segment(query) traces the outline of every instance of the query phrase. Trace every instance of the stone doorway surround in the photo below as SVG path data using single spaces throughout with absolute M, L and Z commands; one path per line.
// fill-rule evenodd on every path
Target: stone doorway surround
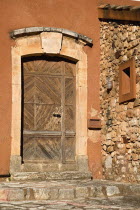
M 12 112 L 11 135 L 12 140 L 11 144 L 10 173 L 19 172 L 22 170 L 21 151 L 21 58 L 26 56 L 39 55 L 43 54 L 55 56 L 55 55 L 67 58 L 67 59 L 76 61 L 76 161 L 78 165 L 78 171 L 88 171 L 87 145 L 87 56 L 83 49 L 85 45 L 92 46 L 92 39 L 85 36 L 65 29 L 44 27 L 30 27 L 32 28 L 27 28 L 15 30 L 10 33 L 11 38 L 15 39 L 15 46 L 11 48 L 12 62 Z

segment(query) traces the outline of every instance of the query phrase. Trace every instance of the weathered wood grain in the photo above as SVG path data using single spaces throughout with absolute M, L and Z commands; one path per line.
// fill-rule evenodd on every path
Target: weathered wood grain
M 23 159 L 27 161 L 28 160 L 42 160 L 66 162 L 67 161 L 74 161 L 75 157 L 75 64 L 60 58 L 56 59 L 40 57 L 32 57 L 34 58 L 25 59 L 23 63 L 23 106 Z

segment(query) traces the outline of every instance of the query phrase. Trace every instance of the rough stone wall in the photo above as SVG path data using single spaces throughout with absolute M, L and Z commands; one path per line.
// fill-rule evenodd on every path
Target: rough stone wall
M 105 22 L 100 22 L 100 46 L 101 50 L 100 69 L 101 73 L 100 80 L 100 94 L 101 114 L 102 128 L 101 132 L 102 140 L 102 156 L 103 170 L 104 178 L 119 181 L 140 182 L 140 25 L 136 24 L 129 23 Z M 133 57 L 135 58 L 136 78 L 136 99 L 133 101 L 119 104 L 119 65 L 124 62 L 128 60 Z M 107 93 L 107 86 L 106 86 L 108 78 L 113 82 L 113 87 L 111 91 Z

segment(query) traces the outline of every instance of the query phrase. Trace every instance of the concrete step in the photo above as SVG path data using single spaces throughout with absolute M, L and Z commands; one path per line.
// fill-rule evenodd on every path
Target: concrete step
M 72 200 L 82 198 L 86 199 L 87 198 L 96 198 L 101 197 L 105 198 L 117 196 L 132 196 L 132 195 L 140 198 L 140 184 L 134 184 L 120 183 L 108 181 L 98 180 L 82 180 L 56 181 L 52 181 L 49 180 L 45 181 L 21 181 L 1 182 L 0 185 L 0 201 L 17 201 L 40 200 Z
M 89 172 L 70 171 L 62 171 L 60 172 L 17 172 L 12 174 L 11 176 L 11 180 L 14 181 L 23 181 L 28 180 L 26 181 L 32 180 L 30 181 L 37 180 L 81 180 L 85 179 L 90 180 L 91 178 L 91 173 Z

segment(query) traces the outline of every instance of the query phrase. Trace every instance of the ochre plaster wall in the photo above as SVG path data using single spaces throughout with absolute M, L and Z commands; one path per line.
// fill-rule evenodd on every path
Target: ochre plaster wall
M 94 45 L 92 48 L 84 47 L 88 57 L 88 118 L 98 116 L 99 112 L 99 54 L 100 56 L 99 47 L 99 24 L 97 10 L 97 5 L 100 3 L 105 3 L 105 1 L 89 0 L 73 0 L 69 1 L 63 0 L 0 0 L 0 16 L 1 14 L 0 23 L 0 32 L 1 36 L 0 43 L 0 78 L 1 76 L 0 85 L 0 174 L 5 174 L 9 173 L 10 150 L 11 142 L 11 105 L 12 101 L 11 92 L 11 46 L 14 45 L 14 41 L 10 39 L 9 32 L 15 29 L 34 26 L 42 26 L 64 28 L 80 33 L 84 34 L 90 37 L 94 40 Z M 101 158 L 100 137 L 96 138 L 96 132 L 94 136 L 90 133 L 90 137 L 88 141 L 89 145 L 93 145 L 88 147 L 88 153 L 92 159 L 89 161 L 90 169 L 94 168 L 93 162 L 97 164 L 101 169 Z M 130 4 L 130 1 L 121 1 L 119 2 L 125 4 L 126 2 Z M 118 1 L 114 0 L 113 3 L 118 4 Z M 97 136 L 99 136 L 98 132 Z

